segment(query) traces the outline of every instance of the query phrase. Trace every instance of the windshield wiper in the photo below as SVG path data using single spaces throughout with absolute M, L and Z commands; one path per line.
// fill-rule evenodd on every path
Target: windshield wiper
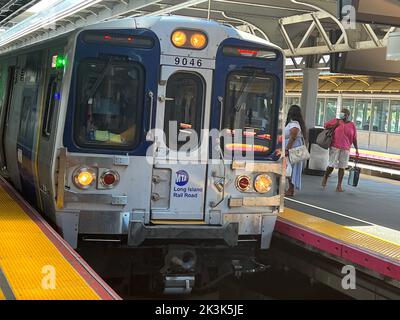
M 106 75 L 110 70 L 112 67 L 112 60 L 110 59 L 102 72 L 97 78 L 94 84 L 93 85 L 88 91 L 87 98 L 88 96 L 88 103 L 93 99 L 98 89 L 102 83 Z
M 256 71 L 254 71 L 251 75 L 251 77 L 249 77 L 244 81 L 240 90 L 239 91 L 239 96 L 237 100 L 237 104 L 235 105 L 233 109 L 235 112 L 239 112 L 241 108 L 241 104 L 239 103 L 241 100 L 245 92 L 245 91 L 251 83 L 252 83 L 256 76 Z M 246 94 L 247 96 L 247 91 Z

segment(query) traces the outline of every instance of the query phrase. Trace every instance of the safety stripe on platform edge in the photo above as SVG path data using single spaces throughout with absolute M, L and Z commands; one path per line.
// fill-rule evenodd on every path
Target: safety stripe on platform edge
M 16 191 L 0 176 L 0 186 L 8 196 L 10 196 L 20 208 L 44 234 L 48 239 L 57 249 L 60 254 L 73 269 L 86 283 L 91 290 L 96 294 L 98 298 L 105 300 L 121 300 L 121 298 L 110 288 L 72 248 L 62 238 L 59 234 L 54 231 L 51 227 Z M 17 299 L 19 295 L 16 293 Z M 29 259 L 26 260 L 29 264 Z
M 316 217 L 292 209 L 286 208 L 284 213 L 279 216 L 276 226 L 276 231 L 321 250 L 357 264 L 383 275 L 400 281 L 400 247 L 394 244 L 363 233 L 348 229 L 344 226 Z

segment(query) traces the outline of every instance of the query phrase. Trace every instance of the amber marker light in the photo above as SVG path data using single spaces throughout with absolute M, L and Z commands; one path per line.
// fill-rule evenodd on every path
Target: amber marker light
M 172 35 L 172 43 L 177 47 L 182 47 L 186 45 L 187 41 L 187 36 L 185 32 L 180 30 L 176 30 Z
M 270 176 L 268 175 L 262 174 L 264 175 L 259 175 L 255 180 L 254 184 L 254 188 L 257 192 L 262 193 L 267 193 L 271 190 L 272 186 L 272 180 Z
M 75 171 L 73 178 L 74 183 L 78 188 L 83 189 L 87 189 L 91 186 L 92 186 L 94 182 L 96 179 L 96 174 L 94 170 L 90 168 L 86 168 L 84 167 Z
M 191 44 L 194 49 L 198 49 L 199 50 L 205 48 L 205 47 L 207 44 L 207 38 L 205 34 L 199 33 L 194 33 L 191 37 Z

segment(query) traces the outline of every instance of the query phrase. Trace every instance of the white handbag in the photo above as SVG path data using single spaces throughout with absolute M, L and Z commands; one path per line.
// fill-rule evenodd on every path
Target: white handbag
M 292 175 L 292 166 L 290 162 L 291 161 L 287 161 L 286 166 L 286 177 L 291 177 Z
M 311 156 L 305 144 L 304 137 L 303 140 L 303 145 L 293 148 L 289 150 L 289 160 L 292 165 L 300 162 L 309 160 Z

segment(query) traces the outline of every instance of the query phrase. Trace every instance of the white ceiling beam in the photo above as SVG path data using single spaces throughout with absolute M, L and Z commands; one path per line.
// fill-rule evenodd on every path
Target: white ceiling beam
M 161 2 L 161 0 L 116 0 L 112 8 L 102 5 L 102 2 L 110 4 L 110 0 L 94 0 L 96 1 L 83 0 L 84 4 L 81 8 L 81 10 L 71 11 L 71 6 L 66 5 L 73 3 L 76 5 L 76 0 L 65 0 L 64 4 L 64 10 L 60 7 L 55 6 L 52 10 L 38 14 L 29 18 L 6 31 L 0 34 L 0 53 L 4 53 L 25 46 L 32 44 L 67 33 L 81 27 L 117 17 L 127 13 L 147 7 Z M 43 35 L 31 38 L 27 37 L 34 32 L 42 29 L 60 20 L 69 22 L 62 27 L 51 30 L 47 30 Z M 85 17 L 79 16 L 78 20 L 73 21 L 83 9 L 89 12 Z M 92 12 L 91 8 L 102 8 L 100 11 Z M 56 15 L 50 13 L 57 11 Z M 18 39 L 18 43 L 13 43 L 17 41 Z
M 172 6 L 162 9 L 155 11 L 145 15 L 146 16 L 153 16 L 166 14 L 170 13 L 187 8 L 193 6 L 209 1 L 207 0 L 192 0 L 188 1 L 185 1 L 182 3 Z

